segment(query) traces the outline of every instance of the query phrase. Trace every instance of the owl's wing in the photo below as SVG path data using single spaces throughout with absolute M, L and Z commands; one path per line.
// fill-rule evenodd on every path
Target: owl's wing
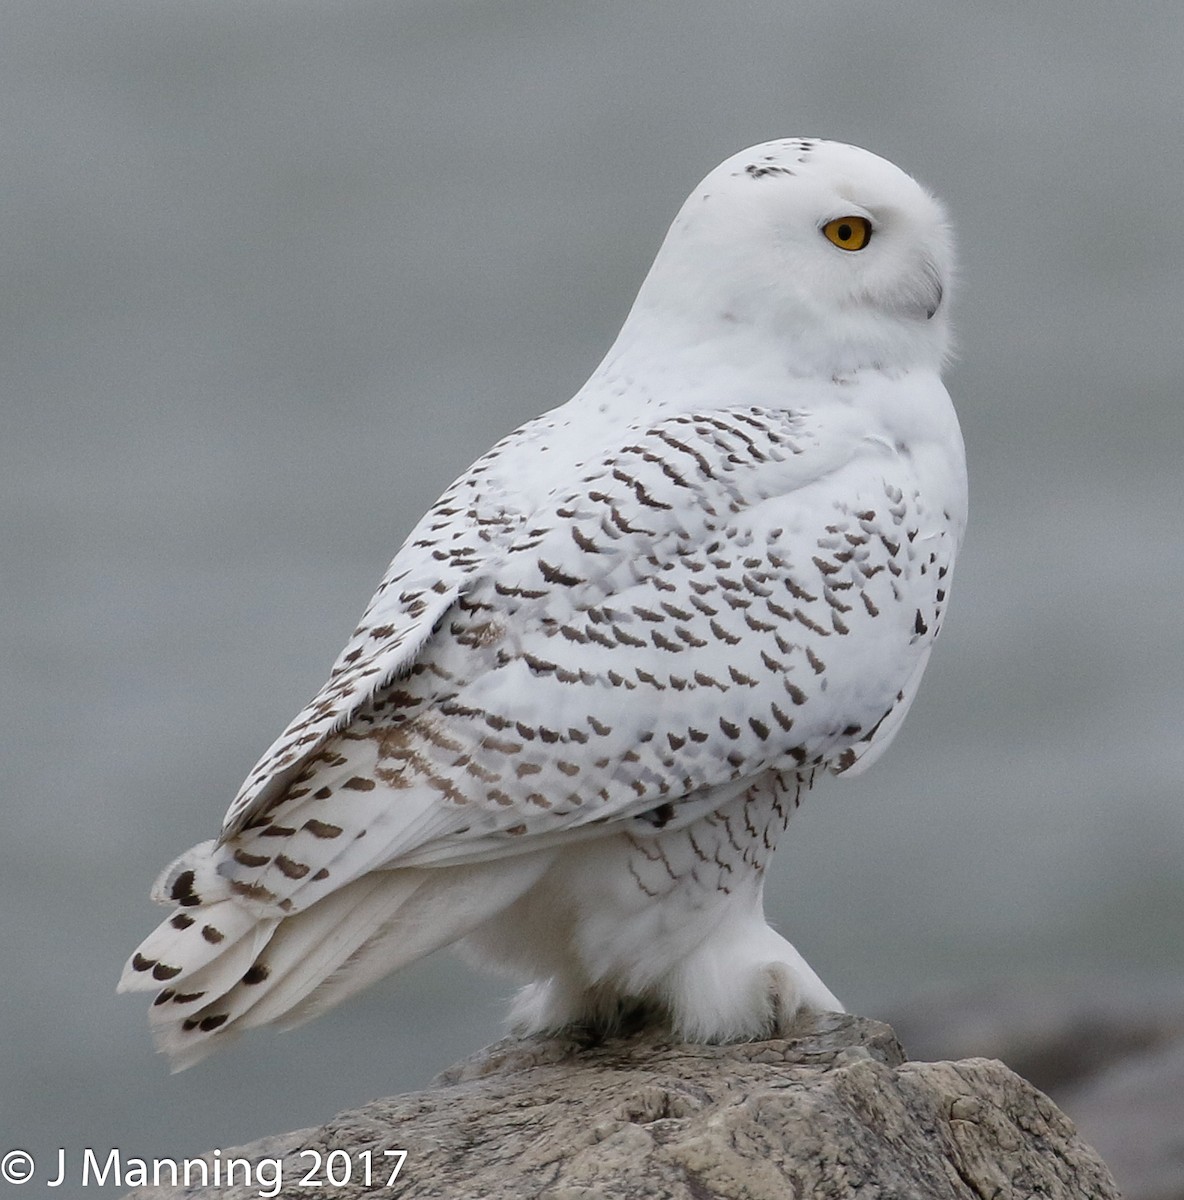
M 536 419 L 502 439 L 455 481 L 417 524 L 390 565 L 358 625 L 332 667 L 329 678 L 312 700 L 299 712 L 251 770 L 225 815 L 219 841 L 227 841 L 280 797 L 327 741 L 351 722 L 360 708 L 412 665 L 444 615 L 472 582 L 474 572 L 514 536 L 525 516 L 521 510 L 485 499 L 484 478 L 505 457 L 524 452 L 547 431 L 545 422 Z
M 634 433 L 541 506 L 459 587 L 422 611 L 425 632 L 393 681 L 374 670 L 374 685 L 302 767 L 240 823 L 224 873 L 264 903 L 304 906 L 372 868 L 483 861 L 597 832 L 603 825 L 639 819 L 650 828 L 711 811 L 721 798 L 767 770 L 846 769 L 891 732 L 939 625 L 957 534 L 912 486 L 909 462 L 892 448 L 784 411 L 739 408 L 670 417 Z

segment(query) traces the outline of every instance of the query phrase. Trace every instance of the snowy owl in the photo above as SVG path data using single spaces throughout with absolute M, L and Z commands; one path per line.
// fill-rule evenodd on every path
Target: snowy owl
M 299 1024 L 395 969 L 450 943 L 523 984 L 510 1013 L 518 1031 L 611 1027 L 626 1013 L 644 1013 L 691 1041 L 755 1039 L 781 1029 L 799 1009 L 838 1010 L 841 1004 L 763 914 L 764 875 L 787 820 L 820 771 L 857 774 L 885 751 L 911 705 L 943 617 L 967 508 L 962 436 L 940 373 L 947 350 L 951 238 L 941 205 L 899 168 L 861 148 L 800 137 L 759 145 L 726 160 L 698 186 L 677 215 L 614 345 L 577 396 L 507 436 L 461 476 L 409 534 L 325 685 L 250 773 L 216 838 L 192 848 L 161 875 L 152 897 L 175 910 L 130 957 L 120 988 L 158 991 L 149 1014 L 158 1045 L 182 1068 L 251 1026 Z

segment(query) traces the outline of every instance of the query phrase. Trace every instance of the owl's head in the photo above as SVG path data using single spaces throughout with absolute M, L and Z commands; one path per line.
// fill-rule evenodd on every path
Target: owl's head
M 784 346 L 788 366 L 806 372 L 840 372 L 872 367 L 940 366 L 949 348 L 948 308 L 953 261 L 952 238 L 942 206 L 922 186 L 890 162 L 855 146 L 809 138 L 770 141 L 734 155 L 709 174 L 690 196 L 674 221 L 638 298 L 638 310 L 701 329 L 704 337 L 729 325 L 772 337 Z

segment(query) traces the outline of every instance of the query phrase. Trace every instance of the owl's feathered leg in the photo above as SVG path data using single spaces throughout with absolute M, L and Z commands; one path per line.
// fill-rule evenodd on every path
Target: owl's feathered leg
M 509 1025 L 520 1034 L 548 1033 L 579 1026 L 611 1034 L 636 1021 L 639 1012 L 647 1012 L 653 1021 L 669 1025 L 675 1034 L 688 1041 L 724 1043 L 775 1037 L 790 1027 L 799 1011 L 843 1011 L 843 1006 L 791 944 L 768 926 L 758 911 L 747 921 L 722 921 L 697 947 L 655 979 L 645 981 L 612 977 L 593 982 L 575 971 L 563 972 L 524 986 L 514 999 Z
M 725 1042 L 769 1038 L 786 1030 L 800 1010 L 843 1011 L 843 1006 L 788 940 L 784 939 L 761 920 L 740 926 L 723 925 L 663 980 L 660 989 L 676 1032 L 689 1041 Z
M 517 994 L 511 1014 L 511 1027 L 522 1033 L 554 1032 L 574 1025 L 612 1033 L 639 1011 L 647 1011 L 687 1040 L 723 1042 L 768 1037 L 789 1025 L 800 1008 L 841 1012 L 843 1007 L 790 943 L 769 927 L 763 915 L 764 868 L 810 774 L 763 777 L 704 816 L 683 826 L 657 829 L 641 819 L 633 831 L 574 846 L 558 855 L 550 871 L 515 903 L 474 931 L 464 946 L 484 963 L 534 980 Z

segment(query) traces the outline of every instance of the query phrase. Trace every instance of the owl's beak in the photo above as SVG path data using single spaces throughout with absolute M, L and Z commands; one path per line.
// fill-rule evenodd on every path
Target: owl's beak
M 935 288 L 935 295 L 931 298 L 931 302 L 926 310 L 927 320 L 931 320 L 935 315 L 939 308 L 943 297 L 943 290 L 940 282 L 937 282 Z

